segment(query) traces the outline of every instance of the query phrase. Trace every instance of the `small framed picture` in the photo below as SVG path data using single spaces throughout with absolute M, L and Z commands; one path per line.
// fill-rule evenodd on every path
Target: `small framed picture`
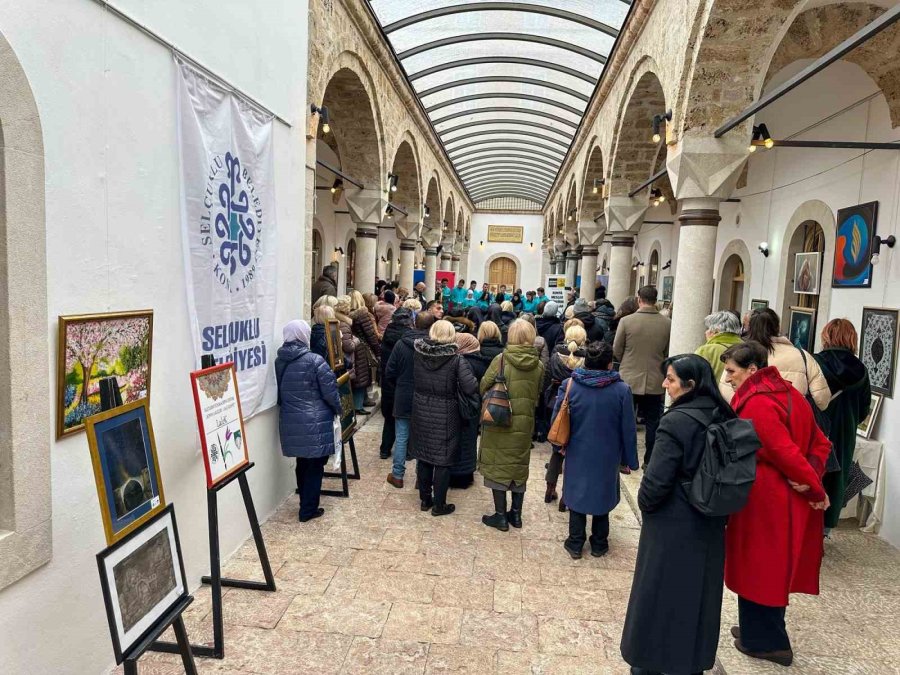
M 769 301 L 762 299 L 751 299 L 750 308 L 750 312 L 768 308 L 769 306 Z
M 345 372 L 337 378 L 337 383 L 341 404 L 342 411 L 341 416 L 342 440 L 346 441 L 352 436 L 355 431 L 356 423 L 356 416 L 350 381 L 350 372 Z
M 857 428 L 857 435 L 867 439 L 871 437 L 877 420 L 883 398 L 880 394 L 872 393 L 869 413 L 865 419 L 860 422 Z
M 810 308 L 790 307 L 790 322 L 789 339 L 795 346 L 808 352 L 814 351 L 815 335 L 815 310 Z
M 674 280 L 674 276 L 666 276 L 662 278 L 662 291 L 661 300 L 671 302 L 673 298 Z
M 233 363 L 229 362 L 191 373 L 191 380 L 208 488 L 213 487 L 238 471 L 249 463 L 248 451 L 235 368 Z
M 342 345 L 342 335 L 339 321 L 335 319 L 331 319 L 326 322 L 325 330 L 327 351 L 329 364 L 332 370 L 336 371 L 344 368 L 344 363 Z
M 142 399 L 90 417 L 85 421 L 99 502 L 107 544 L 111 545 L 137 528 L 164 508 L 165 502 L 148 403 L 147 399 Z
M 818 295 L 820 291 L 821 254 L 817 252 L 796 253 L 795 260 L 793 283 L 793 290 L 795 294 L 812 295 Z
M 152 631 L 157 628 L 160 620 L 187 595 L 187 585 L 173 506 L 169 505 L 139 528 L 97 555 L 99 574 L 116 661 L 119 665 L 134 647 Z

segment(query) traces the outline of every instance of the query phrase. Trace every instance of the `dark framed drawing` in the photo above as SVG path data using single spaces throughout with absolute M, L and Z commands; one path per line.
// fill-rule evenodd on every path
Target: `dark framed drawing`
M 344 368 L 344 363 L 342 347 L 342 338 L 340 326 L 340 322 L 335 319 L 330 319 L 326 321 L 325 330 L 326 342 L 329 364 L 331 368 L 336 371 Z
M 815 310 L 810 308 L 790 307 L 789 340 L 797 347 L 811 353 L 814 351 L 815 335 Z
M 249 459 L 235 367 L 233 363 L 230 362 L 191 373 L 192 388 L 207 480 L 207 487 L 211 488 L 248 464 Z
M 662 278 L 662 295 L 661 300 L 671 302 L 672 300 L 674 285 L 674 276 L 666 276 Z
M 148 402 L 145 398 L 90 417 L 85 422 L 99 503 L 107 544 L 112 545 L 164 509 L 165 502 Z
M 750 311 L 754 311 L 769 308 L 769 301 L 762 299 L 751 299 L 750 307 Z
M 795 259 L 793 283 L 793 290 L 795 294 L 814 295 L 818 295 L 820 291 L 821 265 L 821 254 L 817 252 L 810 252 L 808 253 L 799 253 L 795 255 Z
M 870 438 L 875 427 L 883 398 L 881 395 L 872 393 L 871 396 L 870 411 L 866 418 L 860 422 L 857 428 L 857 435 L 867 439 Z
M 342 440 L 346 441 L 352 436 L 355 430 L 356 422 L 356 416 L 350 381 L 350 372 L 345 372 L 337 378 L 338 391 L 340 398 L 342 411 L 341 418 Z
M 119 665 L 134 647 L 151 632 L 172 608 L 187 596 L 187 584 L 173 506 L 169 505 L 158 514 L 115 544 L 96 555 L 102 590 L 116 661 Z
M 153 316 L 153 310 L 58 317 L 57 400 L 57 438 L 84 430 L 84 419 L 101 411 L 100 398 L 100 379 L 114 376 L 125 402 L 132 402 L 150 395 Z
M 837 215 L 836 238 L 832 284 L 833 288 L 870 288 L 872 284 L 872 268 L 871 259 L 876 231 L 878 208 L 878 202 L 874 201 L 839 210 Z
M 898 309 L 863 307 L 860 337 L 860 359 L 868 370 L 872 391 L 892 399 L 896 374 L 898 325 Z

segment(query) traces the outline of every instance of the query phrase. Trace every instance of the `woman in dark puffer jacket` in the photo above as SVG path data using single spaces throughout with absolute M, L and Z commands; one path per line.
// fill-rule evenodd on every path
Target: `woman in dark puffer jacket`
M 305 522 L 321 516 L 325 512 L 319 505 L 322 479 L 327 458 L 334 453 L 333 419 L 341 413 L 341 404 L 334 373 L 322 357 L 310 351 L 309 344 L 311 330 L 307 321 L 295 320 L 287 324 L 283 330 L 284 343 L 278 351 L 275 367 L 278 388 L 279 418 L 279 429 L 283 456 L 297 458 L 295 473 L 300 500 L 299 521 Z
M 384 421 L 380 450 L 380 459 L 387 459 L 391 454 L 391 450 L 394 444 L 396 435 L 395 422 L 393 414 L 395 383 L 387 380 L 385 376 L 387 365 L 394 347 L 405 334 L 412 329 L 412 311 L 404 307 L 395 310 L 384 332 L 381 345 L 380 364 L 381 392 L 381 408 Z
M 447 515 L 455 511 L 455 506 L 446 502 L 451 467 L 458 457 L 461 420 L 458 392 L 470 397 L 478 396 L 478 385 L 466 360 L 457 353 L 456 333 L 450 322 L 439 320 L 431 327 L 428 339 L 417 339 L 414 346 L 414 383 L 409 456 L 418 460 L 417 475 L 422 510 L 431 509 L 433 516 Z
M 323 304 L 316 308 L 313 313 L 314 319 L 314 325 L 312 326 L 310 340 L 310 350 L 324 359 L 329 363 L 325 325 L 328 320 L 334 320 L 335 316 L 333 308 Z

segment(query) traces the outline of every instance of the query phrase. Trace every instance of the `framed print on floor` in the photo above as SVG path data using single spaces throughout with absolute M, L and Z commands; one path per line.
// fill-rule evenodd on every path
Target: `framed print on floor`
M 148 403 L 144 398 L 87 418 L 85 422 L 102 518 L 107 544 L 112 545 L 164 509 L 165 502 Z
M 132 402 L 150 395 L 153 316 L 153 310 L 138 311 L 70 316 L 60 316 L 58 320 L 57 399 L 57 439 L 83 430 L 86 418 L 101 411 L 99 381 L 106 377 L 115 377 L 124 401 Z
M 249 459 L 235 368 L 233 363 L 229 362 L 191 373 L 191 379 L 208 489 L 213 487 L 248 464 Z
M 789 338 L 792 343 L 797 347 L 811 353 L 814 351 L 815 335 L 815 310 L 810 308 L 790 307 L 790 323 Z
M 860 422 L 857 428 L 857 435 L 867 439 L 871 437 L 880 409 L 883 398 L 880 394 L 873 393 L 871 396 L 870 411 L 866 418 Z
M 878 202 L 876 201 L 838 210 L 837 225 L 832 284 L 832 288 L 870 288 L 872 284 L 872 274 L 873 268 L 871 261 L 878 211 Z
M 96 554 L 108 622 L 117 664 L 122 662 L 126 656 L 187 593 L 186 579 L 173 506 L 169 505 L 153 518 L 112 546 Z
M 863 307 L 860 337 L 860 359 L 868 370 L 872 391 L 892 399 L 896 374 L 898 323 L 898 309 Z
M 821 254 L 817 252 L 811 252 L 807 253 L 799 253 L 795 255 L 795 259 L 793 289 L 794 293 L 808 295 L 818 295 L 820 291 L 821 265 Z

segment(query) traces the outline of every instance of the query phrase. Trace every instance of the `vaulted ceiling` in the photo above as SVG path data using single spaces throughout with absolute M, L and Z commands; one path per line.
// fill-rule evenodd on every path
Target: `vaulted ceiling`
M 475 206 L 500 198 L 510 198 L 539 209 L 544 203 L 629 11 L 631 0 L 532 0 L 528 2 L 467 0 L 368 0 Z

